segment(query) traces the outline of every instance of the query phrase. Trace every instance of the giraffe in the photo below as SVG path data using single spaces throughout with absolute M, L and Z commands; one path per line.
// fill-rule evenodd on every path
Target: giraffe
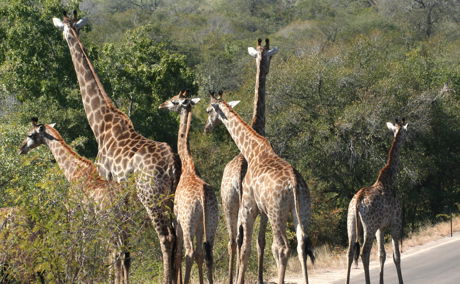
M 221 184 L 221 195 L 224 214 L 229 240 L 228 244 L 229 264 L 229 268 L 228 272 L 229 278 L 229 283 L 233 283 L 234 260 L 236 253 L 237 223 L 242 186 L 242 182 L 247 169 L 247 163 L 243 155 L 240 153 L 225 166 Z M 278 48 L 269 49 L 269 39 L 265 39 L 265 46 L 261 45 L 263 39 L 258 39 L 257 48 L 248 47 L 248 51 L 249 55 L 255 58 L 257 71 L 256 76 L 252 123 L 253 129 L 258 133 L 263 136 L 265 135 L 265 91 L 266 77 L 268 73 L 272 56 L 278 52 Z M 258 242 L 258 282 L 263 284 L 263 254 L 265 246 L 265 233 L 267 222 L 267 217 L 261 213 L 260 220 L 260 226 Z M 206 132 L 211 129 L 205 129 Z
M 121 219 L 125 208 L 115 206 L 118 198 L 121 194 L 121 186 L 116 182 L 104 180 L 98 173 L 95 165 L 89 160 L 79 155 L 65 142 L 59 132 L 54 128 L 55 124 L 38 124 L 38 118 L 32 118 L 32 127 L 20 148 L 20 154 L 26 154 L 32 149 L 44 144 L 49 148 L 67 180 L 78 188 L 82 190 L 85 198 L 82 202 L 87 203 L 91 200 L 97 205 L 97 211 L 108 209 L 113 207 L 116 211 L 116 218 Z M 112 255 L 114 263 L 113 276 L 114 283 L 129 283 L 130 256 L 127 250 L 127 232 L 124 231 L 113 235 L 113 250 Z
M 197 264 L 199 273 L 199 281 L 203 284 L 203 277 L 202 266 L 205 254 L 207 269 L 207 277 L 209 283 L 213 283 L 213 247 L 218 219 L 218 209 L 217 200 L 214 189 L 197 175 L 194 162 L 189 149 L 188 139 L 190 126 L 192 118 L 192 106 L 199 102 L 199 98 L 191 99 L 187 97 L 187 91 L 183 91 L 160 105 L 160 109 L 166 109 L 176 112 L 180 112 L 180 125 L 178 135 L 178 151 L 182 166 L 181 176 L 176 190 L 174 202 L 174 212 L 177 219 L 177 225 L 176 230 L 177 242 L 176 267 L 180 267 L 182 260 L 182 247 L 185 247 L 186 268 L 184 279 L 185 284 L 189 283 L 192 264 L 194 258 Z M 192 244 L 195 237 L 196 243 Z
M 86 23 L 86 18 L 77 20 L 75 11 L 73 18 L 64 17 L 63 21 L 57 18 L 53 18 L 54 25 L 62 30 L 70 51 L 80 87 L 81 96 L 89 124 L 95 136 L 98 146 L 97 162 L 98 170 L 104 178 L 121 182 L 133 176 L 136 182 L 137 195 L 147 212 L 159 237 L 163 261 L 163 282 L 168 284 L 173 282 L 172 276 L 175 275 L 172 258 L 175 245 L 175 237 L 172 212 L 173 204 L 172 196 L 180 176 L 180 160 L 168 144 L 151 140 L 143 136 L 136 131 L 129 117 L 117 108 L 105 91 L 93 66 L 83 47 L 78 34 L 79 29 Z
M 273 231 L 273 238 L 272 251 L 278 267 L 278 283 L 284 283 L 285 271 L 289 254 L 289 248 L 286 233 L 286 225 L 288 217 L 291 211 L 296 227 L 296 234 L 298 243 L 297 249 L 301 265 L 304 282 L 308 283 L 306 260 L 308 254 L 313 262 L 314 260 L 311 244 L 306 234 L 311 214 L 310 209 L 310 195 L 307 185 L 299 173 L 286 161 L 281 158 L 275 153 L 268 140 L 259 134 L 243 121 L 233 108 L 239 101 L 227 103 L 213 93 L 210 105 L 207 109 L 208 114 L 207 127 L 215 124 L 218 119 L 224 124 L 240 151 L 248 163 L 247 171 L 243 181 L 243 192 L 238 217 L 238 235 L 237 239 L 238 255 L 237 283 L 244 283 L 244 276 L 249 256 L 254 221 L 259 213 L 267 216 Z
M 393 132 L 394 136 L 392 144 L 388 153 L 387 161 L 385 165 L 379 172 L 377 179 L 374 184 L 368 187 L 361 188 L 353 197 L 349 204 L 347 220 L 347 227 L 349 243 L 348 246 L 348 258 L 347 283 L 349 283 L 351 266 L 354 258 L 356 263 L 358 259 L 360 250 L 359 237 L 363 234 L 362 262 L 364 267 L 366 283 L 370 284 L 369 265 L 370 254 L 375 235 L 379 249 L 380 267 L 380 283 L 383 284 L 383 272 L 386 255 L 384 247 L 384 229 L 390 228 L 393 246 L 393 258 L 397 271 L 399 283 L 403 283 L 400 262 L 400 254 L 399 243 L 402 239 L 402 212 L 400 203 L 396 195 L 395 184 L 398 167 L 400 149 L 407 135 L 407 124 L 403 118 L 400 122 L 397 118 L 394 124 L 387 121 L 387 127 Z

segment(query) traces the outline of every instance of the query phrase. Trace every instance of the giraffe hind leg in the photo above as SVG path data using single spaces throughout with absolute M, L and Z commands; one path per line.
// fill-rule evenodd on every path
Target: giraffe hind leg
M 296 214 L 294 209 L 293 215 L 294 217 L 294 223 L 296 228 L 297 248 L 298 255 L 299 261 L 301 265 L 303 280 L 304 278 L 304 283 L 309 284 L 308 278 L 307 263 L 307 256 L 310 256 L 312 263 L 313 263 L 315 259 L 311 245 L 311 243 L 304 230 L 308 225 L 308 221 L 305 216 L 303 217 L 301 216 L 299 217 L 304 219 L 299 221 Z M 298 222 L 303 222 L 301 223 Z
M 379 229 L 376 233 L 377 243 L 379 250 L 380 270 L 380 278 L 379 283 L 382 284 L 383 284 L 384 280 L 383 275 L 384 277 L 384 265 L 386 258 L 386 254 L 384 246 L 384 235 L 383 230 Z
M 249 207 L 242 205 L 241 210 L 238 217 L 239 221 L 238 230 L 239 228 L 238 237 L 238 249 L 237 254 L 238 258 L 237 281 L 238 284 L 244 284 L 244 276 L 247 266 L 249 259 L 251 247 L 251 243 L 254 223 L 256 216 L 257 218 L 258 211 L 254 203 L 254 207 Z
M 393 255 L 393 260 L 395 264 L 398 276 L 399 284 L 403 284 L 403 279 L 401 269 L 400 250 L 399 246 L 400 238 L 400 233 L 401 231 L 398 227 L 395 231 L 394 229 L 392 233 Z
M 362 252 L 362 260 L 365 274 L 365 278 L 366 284 L 370 284 L 370 279 L 369 264 L 370 256 L 372 245 L 374 238 L 374 234 L 372 233 L 365 232 L 364 235 L 364 242 Z
M 264 257 L 265 241 L 265 237 L 268 219 L 266 215 L 262 213 L 260 215 L 260 223 L 258 239 L 257 243 L 258 255 L 258 282 L 259 284 L 263 284 L 263 269 Z

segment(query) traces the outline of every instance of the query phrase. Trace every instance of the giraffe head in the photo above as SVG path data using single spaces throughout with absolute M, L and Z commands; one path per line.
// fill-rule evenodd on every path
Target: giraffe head
M 258 43 L 256 48 L 250 47 L 248 47 L 248 51 L 249 55 L 255 58 L 256 58 L 256 62 L 257 66 L 261 66 L 261 68 L 266 75 L 269 71 L 270 62 L 272 57 L 272 56 L 278 52 L 278 48 L 274 47 L 273 49 L 270 49 L 269 44 L 269 39 L 265 39 L 265 46 L 261 46 L 262 40 L 263 39 L 258 39 Z
M 190 91 L 186 90 L 181 90 L 179 94 L 169 99 L 163 103 L 158 107 L 161 109 L 167 109 L 170 111 L 175 112 L 179 112 L 182 110 L 180 109 L 185 109 L 190 110 L 190 108 L 200 101 L 200 98 L 190 98 L 188 92 Z
M 27 135 L 20 148 L 19 153 L 22 154 L 27 154 L 30 150 L 39 146 L 46 143 L 46 139 L 54 140 L 55 139 L 51 134 L 47 132 L 47 127 L 52 127 L 53 129 L 56 123 L 46 125 L 42 124 L 38 124 L 38 120 L 35 116 L 32 119 L 32 127 L 29 131 Z
M 208 115 L 207 122 L 206 122 L 204 130 L 205 132 L 209 132 L 213 130 L 221 121 L 221 120 L 226 118 L 225 117 L 220 109 L 220 108 L 219 104 L 223 102 L 224 102 L 222 98 L 223 93 L 224 92 L 220 91 L 217 93 L 213 91 L 209 91 L 210 99 L 211 97 L 210 104 L 205 111 L 209 114 Z M 240 101 L 230 101 L 232 102 L 228 102 L 228 103 L 232 108 L 237 105 Z
M 88 23 L 87 18 L 84 18 L 78 19 L 76 10 L 74 10 L 73 15 L 72 17 L 68 17 L 66 12 L 65 11 L 63 12 L 64 16 L 63 20 L 57 18 L 53 18 L 53 25 L 63 31 L 64 37 L 67 38 L 70 32 L 70 31 L 74 31 L 77 34 L 82 27 Z
M 406 123 L 405 118 L 402 118 L 402 120 L 399 120 L 397 117 L 395 120 L 395 124 L 388 122 L 386 124 L 389 130 L 390 130 L 394 133 L 394 137 L 397 137 L 398 135 L 402 135 L 401 138 L 405 138 L 407 134 L 407 129 L 408 123 Z

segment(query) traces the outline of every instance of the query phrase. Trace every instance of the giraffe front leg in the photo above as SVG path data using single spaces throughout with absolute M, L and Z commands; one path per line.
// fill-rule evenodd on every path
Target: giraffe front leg
M 260 215 L 260 226 L 259 230 L 257 246 L 258 252 L 258 282 L 259 284 L 263 284 L 263 270 L 265 242 L 265 237 L 268 219 L 266 214 L 262 213 Z
M 383 284 L 384 282 L 384 277 L 383 279 L 384 273 L 384 265 L 386 258 L 386 254 L 384 246 L 384 234 L 382 230 L 380 228 L 376 233 L 377 244 L 379 248 L 379 252 L 380 268 L 380 282 L 378 283 Z

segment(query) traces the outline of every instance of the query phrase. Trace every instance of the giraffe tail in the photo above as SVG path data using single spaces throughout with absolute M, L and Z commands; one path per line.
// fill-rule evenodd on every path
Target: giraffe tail
M 309 257 L 310 257 L 312 264 L 316 263 L 315 262 L 315 258 L 313 250 L 312 242 L 311 242 L 310 238 L 306 237 L 304 239 L 304 244 L 305 248 L 304 250 Z
M 293 189 L 294 201 L 294 206 L 296 217 L 298 221 L 298 223 L 302 230 L 304 234 L 306 234 L 306 229 L 308 228 L 305 228 L 301 218 L 300 209 L 301 203 L 300 205 L 299 194 L 299 184 L 303 184 L 304 187 L 307 188 L 307 186 L 303 179 L 297 171 L 295 171 L 296 179 L 297 179 L 296 184 Z M 314 264 L 315 260 L 312 243 L 310 239 L 306 235 L 303 238 L 304 247 L 303 250 L 310 258 L 313 264 Z
M 355 265 L 358 265 L 358 261 L 360 253 L 360 245 L 359 241 L 356 241 L 353 248 L 354 252 L 354 261 Z
M 358 265 L 358 261 L 360 254 L 360 245 L 359 241 L 362 234 L 362 224 L 359 215 L 359 204 L 362 198 L 362 192 L 358 192 L 358 195 L 356 199 L 355 208 L 355 215 L 356 237 L 353 249 L 354 251 L 354 259 L 355 265 Z
M 204 241 L 203 245 L 205 253 L 205 259 L 207 263 L 212 263 L 212 253 L 211 244 L 209 243 L 207 231 L 208 226 L 207 225 L 207 201 L 206 203 L 207 199 L 206 197 L 207 193 L 207 188 L 205 185 L 203 188 L 202 201 L 203 227 Z

